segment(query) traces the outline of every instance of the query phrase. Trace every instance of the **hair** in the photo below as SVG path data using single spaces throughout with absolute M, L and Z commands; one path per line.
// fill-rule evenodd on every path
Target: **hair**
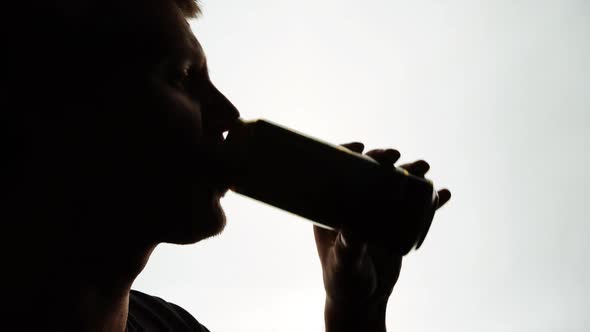
M 189 18 L 193 18 L 199 16 L 201 13 L 201 9 L 197 0 L 173 0 L 176 4 L 181 10 L 185 16 Z
M 106 1 L 96 0 L 56 0 L 52 1 L 30 0 L 23 3 L 15 2 L 8 5 L 14 8 L 15 12 L 26 13 L 30 18 L 34 18 L 39 15 L 43 16 L 52 15 L 58 15 L 63 18 L 74 18 L 80 15 L 89 14 L 88 11 L 93 12 L 92 8 Z M 199 0 L 163 0 L 173 2 L 181 11 L 186 18 L 197 18 L 202 12 L 199 4 Z M 135 6 L 141 6 L 142 0 L 119 0 Z M 114 3 L 120 2 L 115 0 Z

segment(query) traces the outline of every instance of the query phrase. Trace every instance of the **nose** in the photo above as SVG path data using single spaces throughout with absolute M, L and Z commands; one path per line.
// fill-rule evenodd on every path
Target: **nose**
M 207 98 L 203 98 L 201 101 L 201 105 L 204 127 L 205 130 L 213 134 L 219 134 L 228 130 L 235 121 L 235 120 L 239 118 L 240 114 L 236 107 L 211 83 L 209 83 L 209 92 Z

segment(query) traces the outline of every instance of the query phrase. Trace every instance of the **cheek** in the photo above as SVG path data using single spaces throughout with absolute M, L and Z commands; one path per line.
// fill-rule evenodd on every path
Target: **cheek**
M 119 139 L 124 146 L 127 142 L 133 150 L 155 148 L 164 144 L 198 144 L 202 136 L 202 119 L 200 105 L 179 91 L 162 82 L 155 79 L 147 79 L 116 84 L 120 88 L 112 88 L 113 93 L 106 98 L 101 118 L 102 128 L 102 135 L 112 136 L 115 141 Z
M 202 144 L 203 129 L 200 105 L 186 96 L 181 92 L 163 84 L 155 85 L 153 92 L 149 94 L 149 104 L 141 115 L 148 119 L 148 125 L 144 127 L 145 131 L 144 136 L 153 150 L 148 152 L 147 156 L 155 165 L 159 165 L 166 176 L 186 177 L 189 172 L 197 166 Z
M 162 84 L 134 84 L 132 90 L 128 90 L 111 100 L 112 104 L 105 107 L 105 111 L 109 114 L 99 135 L 104 138 L 99 140 L 103 146 L 104 151 L 102 160 L 109 164 L 107 168 L 112 170 L 113 180 L 134 194 L 158 195 L 173 192 L 182 192 L 183 182 L 190 181 L 198 166 L 201 153 L 202 121 L 199 105 L 175 90 Z
M 196 143 L 200 141 L 203 132 L 201 108 L 198 102 L 191 99 L 187 96 L 183 92 L 173 88 L 164 83 L 153 84 L 152 93 L 149 94 L 150 103 L 149 107 L 150 111 L 154 113 L 156 122 L 154 126 L 174 137 L 180 135 L 184 138 Z
M 129 133 L 128 137 L 137 150 L 142 151 L 142 154 L 152 162 L 161 163 L 177 163 L 188 154 L 193 154 L 198 150 L 202 140 L 202 121 L 200 105 L 178 91 L 164 84 L 156 82 L 140 93 L 136 94 L 133 104 L 129 108 L 133 115 L 128 124 Z

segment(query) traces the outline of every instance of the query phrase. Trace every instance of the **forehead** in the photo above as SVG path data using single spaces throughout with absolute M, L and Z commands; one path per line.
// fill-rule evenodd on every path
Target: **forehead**
M 115 39 L 119 40 L 119 53 L 128 53 L 130 61 L 152 64 L 167 60 L 191 59 L 191 61 L 204 61 L 204 55 L 200 44 L 192 32 L 188 23 L 182 12 L 172 0 L 153 0 L 151 1 L 138 1 L 131 7 L 118 6 L 117 13 L 111 13 L 118 17 L 111 32 L 116 35 Z

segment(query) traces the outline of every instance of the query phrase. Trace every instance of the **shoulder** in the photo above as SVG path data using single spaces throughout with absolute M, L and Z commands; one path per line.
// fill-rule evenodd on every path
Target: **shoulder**
M 206 328 L 199 323 L 192 315 L 178 305 L 168 302 L 158 297 L 149 295 L 135 290 L 131 290 L 129 302 L 128 329 L 129 332 L 140 331 L 147 331 L 194 332 L 209 332 Z

